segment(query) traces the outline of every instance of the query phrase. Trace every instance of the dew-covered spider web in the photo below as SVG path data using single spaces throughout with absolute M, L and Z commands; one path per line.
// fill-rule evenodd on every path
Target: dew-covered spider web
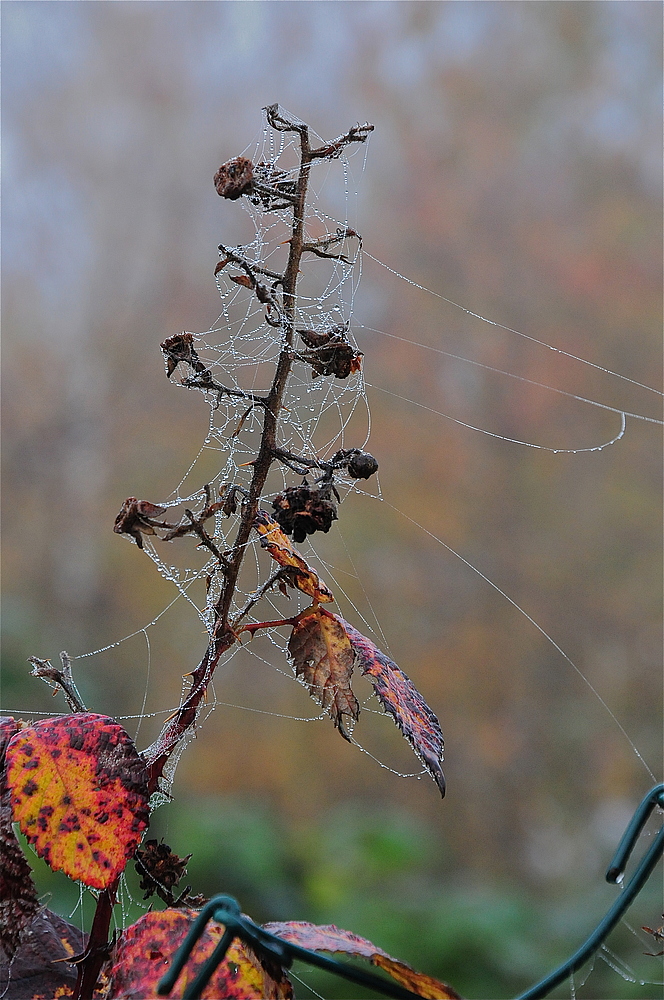
M 341 449 L 371 449 L 371 394 L 388 396 L 512 448 L 529 448 L 556 454 L 593 453 L 621 445 L 635 421 L 661 425 L 662 418 L 577 393 L 422 342 L 415 330 L 411 339 L 356 322 L 354 315 L 363 264 L 369 261 L 396 282 L 422 295 L 435 297 L 483 324 L 563 355 L 570 363 L 600 371 L 604 376 L 640 388 L 649 398 L 662 399 L 660 390 L 489 319 L 390 267 L 371 252 L 356 229 L 356 202 L 370 142 L 346 146 L 336 158 L 312 166 L 304 240 L 316 250 L 305 254 L 298 286 L 295 328 L 305 333 L 293 348 L 294 358 L 277 432 L 278 446 L 292 458 L 274 462 L 260 506 L 271 512 L 273 499 L 289 487 L 318 481 L 322 472 L 315 462 L 329 462 Z M 199 369 L 182 360 L 169 374 L 173 390 L 202 396 L 206 424 L 187 468 L 167 496 L 144 498 L 162 510 L 157 519 L 183 526 L 212 502 L 226 501 L 205 527 L 218 553 L 230 552 L 237 532 L 237 512 L 250 485 L 265 415 L 256 399 L 267 395 L 284 342 L 277 309 L 257 295 L 246 274 L 257 275 L 276 301 L 277 279 L 287 264 L 293 204 L 287 197 L 297 178 L 300 159 L 298 133 L 278 132 L 266 126 L 240 155 L 260 166 L 263 184 L 234 203 L 244 213 L 249 237 L 240 245 L 221 244 L 215 278 L 220 298 L 220 314 L 207 331 L 187 331 Z M 367 358 L 344 378 L 318 373 L 309 353 L 317 336 L 341 336 L 357 354 L 362 354 L 368 334 L 397 341 L 426 358 L 443 356 L 506 381 L 549 393 L 606 414 L 606 434 L 577 446 L 545 443 L 533 435 L 504 433 L 448 412 L 440 400 L 378 384 Z M 344 467 L 334 474 L 340 513 L 338 530 L 354 573 L 352 589 L 364 592 L 362 604 L 350 596 L 345 575 L 318 550 L 316 535 L 297 547 L 330 587 L 355 612 L 354 624 L 389 655 L 389 627 L 380 622 L 352 559 L 352 541 L 345 538 L 341 521 L 344 504 L 362 503 L 370 520 L 376 504 L 383 505 L 424 535 L 435 551 L 445 550 L 517 611 L 525 628 L 537 631 L 596 699 L 636 758 L 648 781 L 656 781 L 657 761 L 646 760 L 621 718 L 620 706 L 570 658 L 562 644 L 510 595 L 509 587 L 494 582 L 488 569 L 393 502 L 381 488 L 380 473 L 367 481 L 352 478 Z M 77 668 L 132 639 L 144 643 L 145 683 L 142 703 L 122 720 L 133 723 L 139 748 L 143 724 L 149 719 L 164 719 L 178 707 L 174 703 L 149 712 L 158 684 L 150 638 L 168 613 L 184 605 L 200 623 L 201 648 L 183 668 L 193 670 L 213 627 L 223 580 L 217 556 L 192 535 L 172 543 L 163 541 L 164 530 L 156 527 L 142 536 L 142 549 L 172 589 L 172 597 L 157 615 L 130 634 L 112 638 L 99 649 L 72 653 Z M 252 623 L 291 617 L 308 605 L 308 597 L 292 589 L 287 607 L 278 589 L 267 589 L 255 606 L 251 602 L 274 568 L 254 532 L 249 541 L 231 615 Z M 283 677 L 285 683 L 296 682 L 287 657 L 288 629 L 266 629 L 262 644 L 236 644 L 224 655 L 223 669 L 241 652 Z M 198 729 L 218 707 L 257 718 L 276 715 L 268 700 L 260 708 L 225 698 L 221 669 L 198 716 Z M 376 754 L 362 739 L 361 722 L 351 741 L 366 758 L 365 767 L 383 767 L 404 778 L 422 777 L 419 766 L 407 771 Z M 630 965 L 604 947 L 594 961 L 608 963 L 623 980 L 644 983 Z M 193 730 L 169 759 L 159 802 L 167 800 L 182 753 L 194 734 Z M 283 716 L 289 724 L 330 725 L 326 715 L 312 701 L 310 713 Z M 361 707 L 390 723 L 367 690 Z M 569 983 L 572 997 L 591 972 Z M 628 924 L 646 949 L 649 936 Z M 304 470 L 298 458 L 313 463 Z

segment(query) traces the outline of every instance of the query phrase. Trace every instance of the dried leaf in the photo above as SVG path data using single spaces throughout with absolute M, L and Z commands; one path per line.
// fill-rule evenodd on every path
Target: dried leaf
M 438 786 L 441 796 L 445 796 L 445 780 L 441 766 L 443 757 L 444 741 L 438 719 L 405 673 L 370 641 L 341 618 L 335 615 L 345 630 L 356 655 L 356 663 L 373 684 L 376 694 L 384 710 L 390 714 L 418 757 L 424 764 Z
M 346 718 L 353 723 L 359 718 L 360 707 L 350 687 L 350 679 L 353 669 L 354 653 L 347 635 L 338 618 L 321 610 L 314 609 L 311 615 L 301 619 L 294 627 L 289 640 L 288 651 L 293 663 L 296 675 L 304 682 L 310 694 L 329 714 L 334 724 L 346 739 L 350 739 L 345 724 Z
M 290 567 L 297 571 L 293 574 L 292 585 L 311 597 L 317 603 L 326 603 L 334 600 L 332 593 L 329 589 L 293 547 L 289 539 L 280 528 L 278 524 L 267 512 L 259 510 L 253 525 L 261 536 L 261 545 L 269 551 L 271 556 L 283 567 Z
M 12 737 L 7 750 L 7 780 L 12 792 L 13 813 L 23 832 L 50 867 L 95 888 L 105 889 L 123 870 L 136 848 L 149 819 L 146 767 L 125 730 L 109 717 L 82 713 L 42 721 L 23 729 Z
M 129 497 L 124 501 L 119 513 L 116 517 L 113 530 L 117 533 L 127 533 L 133 537 L 139 548 L 144 548 L 141 533 L 155 535 L 155 527 L 169 528 L 173 525 L 155 520 L 155 516 L 165 512 L 165 508 L 155 505 L 148 501 L 139 501 L 134 497 Z
M 237 284 L 251 289 L 254 287 L 254 283 L 248 275 L 240 274 L 242 275 L 231 275 L 230 280 Z
M 168 968 L 175 952 L 182 943 L 198 913 L 194 910 L 167 909 L 160 912 L 147 913 L 121 935 L 117 945 L 114 963 L 111 973 L 110 997 L 114 1000 L 146 1000 L 157 996 L 156 989 L 157 984 Z M 290 1000 L 293 991 L 287 977 L 273 968 L 269 972 L 249 948 L 236 938 L 202 994 L 202 998 L 224 998 L 228 1000 Z M 182 996 L 186 987 L 197 975 L 203 962 L 211 955 L 223 932 L 222 925 L 210 923 L 194 949 L 174 989 L 169 995 L 173 998 Z
M 177 367 L 179 362 L 183 362 L 193 366 L 198 362 L 198 356 L 193 345 L 194 339 L 192 334 L 188 332 L 184 332 L 170 337 L 160 344 L 161 349 L 164 354 L 167 365 L 167 376 L 169 379 Z
M 21 727 L 13 718 L 1 718 L 0 723 L 0 946 L 9 960 L 13 957 L 27 929 L 30 925 L 39 907 L 36 889 L 32 880 L 30 867 L 14 833 L 11 805 L 11 792 L 7 784 L 5 772 L 5 753 L 9 741 Z
M 332 925 L 315 925 L 300 921 L 274 922 L 264 925 L 264 929 L 292 943 L 314 951 L 323 951 L 343 954 L 349 957 L 359 957 L 367 959 L 374 965 L 383 968 L 392 977 L 412 992 L 428 1000 L 460 1000 L 459 995 L 452 988 L 429 976 L 415 971 L 407 964 L 397 960 L 365 939 Z
M 8 962 L 0 962 L 0 992 L 4 1000 L 52 1000 L 56 998 L 73 997 L 77 979 L 76 967 L 65 960 L 83 953 L 86 937 L 81 930 L 48 909 L 44 909 L 37 914 L 27 929 L 20 946 L 10 966 Z M 102 995 L 95 989 L 94 998 Z

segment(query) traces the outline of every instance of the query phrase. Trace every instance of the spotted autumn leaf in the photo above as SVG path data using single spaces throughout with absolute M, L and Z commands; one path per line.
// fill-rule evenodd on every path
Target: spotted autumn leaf
M 443 758 L 444 741 L 438 719 L 405 673 L 388 657 L 369 640 L 339 616 L 332 616 L 342 625 L 354 651 L 355 663 L 369 679 L 384 710 L 390 714 L 418 757 L 423 763 L 438 786 L 441 796 L 445 795 L 445 780 L 441 765 Z
M 146 1000 L 157 997 L 156 986 L 168 968 L 173 956 L 182 943 L 198 913 L 194 910 L 167 909 L 160 912 L 147 913 L 121 934 L 117 944 L 110 979 L 109 997 L 113 1000 Z M 227 1000 L 291 1000 L 293 988 L 284 973 L 276 969 L 267 970 L 252 951 L 236 938 L 201 995 L 202 999 L 223 997 Z M 188 983 L 192 982 L 220 940 L 223 930 L 222 925 L 211 923 L 205 929 L 170 996 L 174 998 L 182 997 Z
M 353 670 L 354 652 L 344 628 L 337 617 L 314 607 L 311 614 L 299 620 L 294 627 L 287 648 L 297 675 L 308 689 L 310 694 L 329 714 L 334 724 L 345 738 L 349 739 L 345 720 L 356 722 L 361 708 L 350 687 L 350 678 Z
M 294 571 L 288 582 L 293 586 L 313 598 L 316 603 L 324 603 L 333 601 L 334 597 L 328 587 L 320 579 L 315 571 L 311 569 L 303 558 L 294 548 L 289 538 L 281 529 L 278 523 L 266 512 L 259 509 L 253 525 L 261 536 L 261 544 L 282 567 L 290 568 Z
M 124 729 L 107 716 L 82 713 L 45 720 L 24 728 L 13 736 L 7 748 L 7 782 L 11 789 L 13 814 L 22 831 L 51 868 L 59 870 L 93 888 L 106 889 L 123 870 L 136 849 L 149 818 L 145 764 Z
M 6 782 L 5 767 L 5 755 L 9 740 L 20 730 L 20 725 L 13 718 L 3 717 L 0 721 L 0 947 L 8 960 L 12 959 L 18 948 L 39 907 L 37 892 L 32 879 L 30 866 L 26 860 L 14 832 L 11 805 L 11 792 Z
M 410 991 L 428 1000 L 460 1000 L 459 995 L 449 986 L 427 975 L 415 971 L 408 964 L 395 959 L 366 939 L 332 925 L 316 925 L 300 921 L 274 922 L 264 925 L 265 929 L 287 941 L 310 950 L 330 952 L 344 955 L 350 958 L 365 958 L 375 966 L 382 968 L 393 978 Z

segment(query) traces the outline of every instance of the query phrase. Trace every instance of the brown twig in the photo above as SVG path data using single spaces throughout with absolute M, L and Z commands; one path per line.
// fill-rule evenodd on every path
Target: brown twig
M 302 122 L 285 117 L 277 104 L 265 108 L 268 124 L 277 131 L 298 133 L 300 143 L 300 162 L 294 187 L 293 212 L 288 261 L 283 275 L 266 275 L 274 280 L 273 289 L 264 293 L 255 275 L 264 272 L 242 258 L 235 260 L 242 268 L 260 300 L 268 305 L 268 324 L 271 302 L 275 302 L 282 331 L 282 344 L 271 387 L 266 397 L 256 397 L 249 393 L 241 393 L 263 407 L 264 421 L 258 453 L 252 463 L 252 479 L 241 509 L 239 526 L 232 548 L 224 557 L 224 580 L 214 608 L 215 621 L 210 642 L 200 663 L 191 674 L 191 688 L 179 708 L 165 724 L 158 738 L 145 752 L 151 792 L 156 790 L 165 765 L 174 749 L 195 723 L 200 706 L 220 658 L 238 639 L 235 626 L 247 612 L 245 608 L 231 623 L 230 615 L 238 578 L 268 473 L 275 458 L 288 461 L 291 455 L 277 448 L 278 420 L 294 358 L 294 348 L 297 284 L 302 256 L 305 250 L 304 229 L 306 198 L 311 163 L 316 159 L 337 157 L 347 144 L 365 141 L 373 126 L 369 125 L 357 126 L 328 145 L 311 149 L 308 126 Z M 187 360 L 201 378 L 203 387 L 226 393 L 226 388 L 217 386 L 204 365 L 192 363 L 188 354 L 183 360 Z M 347 230 L 331 239 L 358 235 Z M 329 476 L 328 463 L 315 463 Z M 277 287 L 281 287 L 281 304 L 276 302 Z M 201 536 L 191 521 L 187 531 L 195 530 Z M 241 255 L 227 253 L 231 260 Z M 301 464 L 311 467 L 309 459 Z M 270 585 L 279 577 L 276 573 Z
M 54 696 L 60 688 L 69 706 L 74 713 L 86 712 L 86 708 L 77 689 L 73 679 L 71 664 L 71 657 L 64 650 L 60 654 L 62 668 L 53 667 L 49 660 L 30 656 L 28 660 L 33 666 L 31 675 L 42 679 L 54 689 Z
M 293 577 L 293 572 L 297 573 L 297 567 L 280 567 L 252 594 L 243 608 L 234 619 L 232 625 L 233 632 L 237 632 L 237 628 L 240 622 L 273 586 L 277 583 Z
M 196 534 L 200 540 L 199 544 L 209 549 L 218 561 L 223 572 L 227 571 L 229 564 L 225 555 L 221 553 L 211 537 L 204 527 L 205 522 L 219 511 L 223 511 L 225 506 L 225 499 L 212 503 L 210 485 L 204 487 L 206 501 L 205 506 L 199 515 L 195 515 L 188 507 L 184 512 L 189 522 L 174 527 L 163 536 L 163 541 L 170 541 L 188 534 Z
M 277 130 L 298 132 L 300 137 L 300 164 L 296 183 L 289 256 L 281 284 L 280 324 L 283 330 L 282 347 L 269 393 L 262 403 L 265 415 L 259 450 L 253 464 L 253 473 L 247 497 L 242 507 L 239 527 L 228 561 L 221 593 L 214 607 L 215 623 L 211 640 L 201 662 L 193 672 L 191 689 L 174 716 L 166 722 L 158 738 L 144 754 L 148 764 L 150 789 L 155 791 L 168 758 L 197 718 L 199 708 L 220 657 L 235 642 L 237 637 L 229 621 L 229 617 L 238 577 L 258 507 L 260 497 L 274 458 L 278 418 L 292 364 L 292 349 L 295 330 L 296 289 L 304 242 L 304 223 L 307 187 L 312 159 L 308 126 L 285 118 L 279 113 L 278 104 L 266 109 L 268 123 Z

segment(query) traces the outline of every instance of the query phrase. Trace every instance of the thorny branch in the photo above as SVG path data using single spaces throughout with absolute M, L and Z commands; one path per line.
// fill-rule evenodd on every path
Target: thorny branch
M 245 195 L 266 210 L 293 209 L 288 259 L 282 275 L 246 258 L 239 248 L 219 247 L 221 257 L 215 273 L 232 263 L 242 271 L 230 279 L 252 290 L 266 309 L 265 321 L 281 331 L 281 348 L 269 393 L 264 396 L 229 388 L 217 382 L 195 351 L 192 334 L 183 333 L 167 339 L 162 345 L 169 378 L 180 362 L 188 364 L 193 374 L 182 380 L 184 385 L 247 399 L 262 408 L 265 416 L 258 453 L 252 463 L 252 477 L 241 506 L 238 530 L 231 550 L 221 553 L 203 523 L 219 510 L 228 513 L 235 509 L 235 493 L 214 503 L 208 488 L 204 508 L 198 516 L 186 509 L 186 521 L 176 526 L 154 520 L 163 511 L 148 504 L 144 510 L 136 500 L 125 510 L 117 530 L 131 533 L 140 546 L 142 533 L 156 533 L 156 528 L 165 528 L 164 541 L 194 533 L 218 560 L 224 576 L 221 590 L 213 608 L 214 621 L 210 642 L 199 665 L 191 674 L 191 688 L 176 712 L 165 724 L 157 740 L 145 751 L 151 792 L 156 790 L 168 758 L 196 720 L 199 708 L 220 657 L 237 639 L 236 626 L 274 584 L 283 583 L 287 575 L 282 569 L 273 574 L 231 621 L 230 615 L 239 574 L 269 470 L 276 459 L 303 474 L 314 468 L 322 470 L 324 483 L 332 486 L 333 472 L 344 467 L 356 479 L 364 476 L 359 448 L 337 453 L 330 462 L 302 458 L 277 447 L 277 428 L 288 378 L 294 361 L 307 361 L 315 376 L 333 374 L 340 379 L 359 369 L 359 355 L 344 338 L 345 328 L 317 334 L 313 331 L 295 331 L 297 284 L 303 252 L 346 260 L 344 255 L 329 252 L 350 238 L 361 239 L 354 230 L 346 228 L 313 241 L 305 241 L 304 230 L 306 197 L 311 164 L 314 160 L 337 158 L 348 144 L 365 142 L 374 126 L 367 124 L 356 126 L 326 145 L 312 148 L 308 125 L 288 116 L 275 104 L 264 108 L 268 124 L 275 130 L 299 135 L 300 161 L 295 177 L 289 177 L 270 164 L 255 165 L 242 156 L 223 165 L 214 177 L 218 194 L 233 200 Z M 295 332 L 303 338 L 307 351 L 294 351 Z M 378 467 L 374 459 L 369 458 L 369 466 Z
M 297 456 L 277 447 L 277 428 L 287 382 L 294 360 L 307 361 L 314 376 L 332 374 L 341 379 L 360 368 L 359 355 L 345 339 L 345 328 L 323 332 L 297 330 L 308 351 L 294 351 L 297 282 L 303 252 L 351 263 L 343 253 L 329 253 L 349 238 L 362 239 L 348 227 L 309 243 L 304 240 L 305 205 L 311 164 L 314 160 L 337 158 L 350 143 L 365 142 L 373 126 L 359 124 L 329 143 L 312 149 L 307 124 L 285 116 L 276 104 L 264 108 L 269 126 L 278 131 L 298 133 L 300 144 L 300 163 L 295 180 L 269 164 L 254 165 L 242 156 L 222 166 L 214 178 L 218 194 L 233 200 L 245 195 L 266 211 L 293 211 L 287 265 L 282 275 L 250 261 L 238 251 L 219 245 L 223 257 L 216 266 L 215 275 L 229 264 L 236 264 L 243 272 L 230 278 L 237 284 L 250 288 L 266 310 L 266 324 L 281 330 L 281 349 L 270 389 L 266 397 L 217 383 L 208 367 L 199 359 L 190 332 L 169 337 L 161 344 L 169 379 L 180 363 L 187 364 L 193 373 L 181 381 L 184 386 L 218 393 L 217 406 L 223 395 L 246 399 L 263 410 L 265 416 L 258 453 L 252 464 L 250 490 L 231 485 L 220 500 L 213 502 L 210 487 L 205 486 L 205 504 L 199 515 L 185 508 L 186 521 L 176 526 L 158 519 L 165 509 L 133 497 L 126 500 L 116 520 L 114 531 L 130 534 L 142 549 L 142 534 L 156 535 L 160 529 L 166 542 L 191 533 L 215 556 L 224 577 L 214 609 L 214 624 L 205 654 L 191 675 L 191 688 L 174 715 L 167 720 L 155 742 L 144 752 L 150 793 L 157 791 L 168 758 L 197 721 L 198 711 L 221 656 L 238 640 L 237 625 L 274 584 L 284 585 L 297 568 L 280 568 L 260 587 L 231 622 L 230 615 L 238 577 L 269 470 L 276 459 L 297 470 L 322 469 L 322 488 L 306 502 L 309 519 L 316 515 L 315 504 L 329 507 L 325 531 L 336 514 L 333 502 L 325 499 L 333 487 L 333 472 L 342 467 L 359 479 L 376 470 L 375 460 L 358 449 L 338 452 L 329 463 Z M 81 957 L 75 1000 L 90 1000 L 108 950 L 108 933 L 117 890 L 116 882 L 100 894 L 86 953 Z M 231 550 L 221 553 L 204 523 L 217 513 L 235 514 L 237 491 L 243 493 L 238 530 Z M 63 670 L 46 674 L 45 661 L 32 660 L 39 675 L 61 686 L 71 706 L 80 709 L 67 660 L 63 656 Z M 317 523 L 298 530 L 315 531 Z M 289 493 L 281 502 L 289 509 Z
M 291 355 L 294 333 L 297 278 L 303 251 L 305 206 L 310 167 L 309 127 L 285 118 L 279 113 L 278 104 L 266 109 L 268 123 L 277 130 L 297 131 L 300 136 L 300 165 L 296 182 L 289 255 L 285 271 L 279 282 L 281 289 L 281 304 L 278 315 L 282 333 L 282 347 L 269 393 L 263 402 L 265 417 L 258 454 L 253 464 L 253 473 L 248 496 L 243 505 L 238 529 L 225 572 L 224 583 L 214 608 L 215 622 L 210 642 L 202 660 L 193 672 L 191 689 L 173 718 L 167 721 L 158 738 L 145 754 L 149 768 L 149 782 L 151 790 L 156 790 L 164 766 L 170 755 L 196 719 L 199 707 L 220 657 L 235 641 L 236 637 L 228 620 L 240 569 L 258 507 L 259 499 L 273 461 L 279 412 L 293 361 Z M 258 282 L 248 262 L 236 260 L 255 289 Z

